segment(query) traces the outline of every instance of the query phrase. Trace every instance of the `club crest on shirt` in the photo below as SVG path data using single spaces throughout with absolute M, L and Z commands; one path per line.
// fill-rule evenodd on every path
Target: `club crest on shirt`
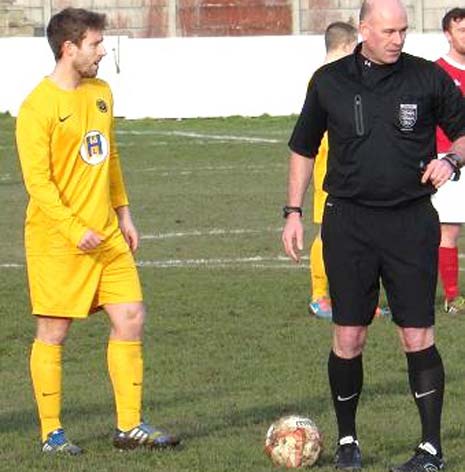
M 97 99 L 96 103 L 97 107 L 102 113 L 106 113 L 108 111 L 108 107 L 106 103 L 103 99 Z
M 80 149 L 80 155 L 84 162 L 90 165 L 97 165 L 101 163 L 108 157 L 109 149 L 108 141 L 104 135 L 98 131 L 89 131 L 84 137 Z
M 399 122 L 401 131 L 412 131 L 415 124 L 417 120 L 417 104 L 399 104 Z

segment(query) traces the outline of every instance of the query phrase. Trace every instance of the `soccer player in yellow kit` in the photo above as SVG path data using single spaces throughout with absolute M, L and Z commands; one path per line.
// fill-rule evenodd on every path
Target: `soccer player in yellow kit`
M 42 452 L 80 454 L 83 450 L 68 440 L 60 421 L 61 395 L 62 347 L 73 320 L 84 318 L 103 307 L 109 318 L 111 326 L 107 355 L 109 372 L 115 395 L 117 427 L 112 443 L 119 449 L 131 449 L 142 446 L 155 449 L 176 446 L 179 442 L 178 437 L 141 421 L 141 410 L 143 376 L 142 335 L 145 312 L 140 284 L 132 253 L 137 249 L 139 237 L 132 221 L 113 131 L 113 101 L 109 86 L 103 81 L 96 79 L 99 63 L 106 53 L 102 42 L 106 16 L 82 9 L 68 8 L 51 17 L 46 35 L 57 62 L 52 73 L 43 79 L 22 104 L 17 119 L 17 146 L 25 184 L 29 197 L 25 226 L 25 244 L 32 313 L 36 315 L 37 329 L 30 357 L 31 374 L 42 434 Z
M 320 228 L 310 248 L 310 272 L 311 292 L 308 306 L 309 312 L 317 317 L 331 319 L 332 317 L 331 302 L 328 293 L 328 283 L 323 258 Z M 352 53 L 357 43 L 358 34 L 356 28 L 346 22 L 333 22 L 325 29 L 325 44 L 326 50 L 325 65 Z M 323 189 L 323 182 L 326 172 L 328 149 L 327 133 L 322 140 L 315 160 L 314 173 L 313 219 L 315 224 L 321 225 L 327 193 Z

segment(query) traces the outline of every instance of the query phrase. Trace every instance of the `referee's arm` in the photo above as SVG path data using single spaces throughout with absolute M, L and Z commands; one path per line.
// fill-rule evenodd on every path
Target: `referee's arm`
M 296 153 L 292 152 L 289 159 L 288 186 L 287 205 L 291 207 L 302 207 L 304 198 L 312 176 L 314 164 L 314 159 L 309 158 Z M 283 228 L 282 239 L 286 254 L 296 262 L 300 262 L 300 253 L 303 249 L 303 228 L 300 213 L 291 213 L 287 216 L 284 230 Z

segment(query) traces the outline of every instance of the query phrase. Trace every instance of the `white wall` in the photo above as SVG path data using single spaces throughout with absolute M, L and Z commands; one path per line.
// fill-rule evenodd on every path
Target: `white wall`
M 105 44 L 108 55 L 102 60 L 99 76 L 109 82 L 115 96 L 115 114 L 132 119 L 145 117 L 162 118 L 213 117 L 234 115 L 257 116 L 262 114 L 285 115 L 300 112 L 308 80 L 314 70 L 322 63 L 324 56 L 323 37 L 315 35 L 294 36 L 140 39 L 131 39 L 124 37 L 106 37 Z M 3 69 L 0 79 L 0 112 L 8 112 L 15 115 L 23 99 L 42 77 L 52 70 L 54 61 L 45 38 L 0 38 L 0 63 Z M 447 43 L 441 33 L 420 35 L 409 34 L 406 44 L 405 51 L 433 60 L 447 51 Z M 115 59 L 119 53 L 120 73 L 116 74 Z

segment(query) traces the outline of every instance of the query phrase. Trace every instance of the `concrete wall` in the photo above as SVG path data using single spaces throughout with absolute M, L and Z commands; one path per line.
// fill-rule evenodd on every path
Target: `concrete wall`
M 109 34 L 126 35 L 130 37 L 167 37 L 275 35 L 300 34 L 320 34 L 330 22 L 338 20 L 351 22 L 357 24 L 361 0 L 0 0 L 0 36 L 43 34 L 44 28 L 52 14 L 67 6 L 83 7 L 106 13 L 110 21 Z M 440 20 L 447 10 L 458 5 L 454 0 L 405 0 L 408 12 L 411 31 L 426 32 L 440 31 Z
M 99 76 L 111 84 L 115 98 L 115 115 L 131 118 L 168 118 L 213 117 L 237 115 L 250 116 L 269 115 L 288 115 L 300 112 L 309 78 L 324 59 L 323 37 L 317 35 L 203 38 L 133 39 L 122 37 L 106 37 L 105 44 L 108 53 L 102 62 Z M 0 74 L 0 112 L 16 113 L 23 99 L 42 77 L 52 70 L 54 63 L 45 38 L 0 38 L 0 64 L 15 64 L 8 69 L 8 74 Z M 448 49 L 443 35 L 439 33 L 420 35 L 412 34 L 407 37 L 406 51 L 434 60 Z M 116 61 L 120 67 L 117 74 Z

